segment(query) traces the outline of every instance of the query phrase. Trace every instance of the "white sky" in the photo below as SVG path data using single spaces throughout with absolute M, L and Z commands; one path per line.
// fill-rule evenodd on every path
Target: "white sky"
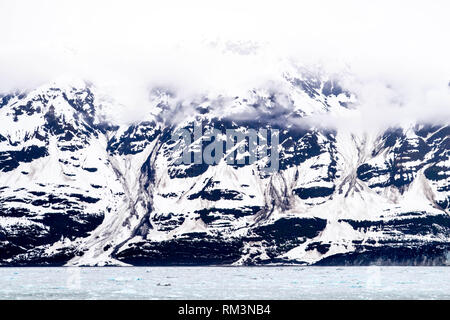
M 447 116 L 449 107 L 450 55 L 450 0 L 418 1 L 241 1 L 195 1 L 114 1 L 0 0 L 0 93 L 17 88 L 29 88 L 65 75 L 85 78 L 109 89 L 130 105 L 143 103 L 149 87 L 156 85 L 170 85 L 187 92 L 207 90 L 228 91 L 244 90 L 279 75 L 279 61 L 283 58 L 293 58 L 305 64 L 320 64 L 331 72 L 350 70 L 358 81 L 349 85 L 360 95 L 363 103 L 380 108 L 391 106 L 393 100 L 413 110 L 422 110 L 424 105 L 432 112 L 440 112 Z M 240 54 L 232 50 L 242 47 Z

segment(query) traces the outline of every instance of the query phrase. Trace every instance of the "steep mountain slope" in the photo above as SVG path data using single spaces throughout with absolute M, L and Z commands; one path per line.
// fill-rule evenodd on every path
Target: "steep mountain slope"
M 350 112 L 355 97 L 326 76 L 305 74 L 285 74 L 282 82 L 273 90 L 256 89 L 241 97 L 201 96 L 189 101 L 179 101 L 175 95 L 163 90 L 152 92 L 151 99 L 153 106 L 146 118 L 131 125 L 117 125 L 108 115 L 118 107 L 103 100 L 94 86 L 84 83 L 57 83 L 26 93 L 11 94 L 0 98 L 0 262 L 6 265 L 101 265 L 242 264 L 292 263 L 313 264 L 443 264 L 447 262 L 450 243 L 449 197 L 450 151 L 449 126 L 413 124 L 376 133 L 356 134 L 344 129 L 335 130 L 309 126 L 298 126 L 295 120 L 318 114 Z M 264 155 L 252 163 L 249 159 L 248 147 L 242 149 L 247 157 L 242 163 L 227 163 L 229 153 L 214 153 L 217 163 L 179 163 L 180 150 L 204 151 L 210 141 L 208 134 L 214 129 L 222 133 L 216 140 L 224 147 L 227 137 L 226 128 L 246 133 L 262 129 L 280 133 L 270 138 L 258 134 L 258 140 L 271 145 L 277 138 L 279 159 L 273 158 L 274 152 L 265 152 L 263 143 L 257 146 L 258 154 Z M 173 139 L 173 134 L 183 129 L 193 133 L 191 142 Z M 203 134 L 196 136 L 194 130 L 201 125 Z M 276 161 L 279 170 L 267 170 Z
M 114 214 L 126 199 L 123 188 L 108 157 L 106 150 L 108 140 L 106 135 L 107 125 L 102 121 L 98 105 L 94 106 L 93 92 L 83 83 L 78 87 L 60 87 L 46 86 L 29 93 L 9 97 L 9 103 L 0 109 L 2 126 L 0 159 L 1 181 L 1 212 L 0 235 L 2 242 L 1 259 L 12 259 L 18 263 L 32 264 L 37 263 L 63 263 L 73 256 L 76 251 L 76 239 L 86 236 L 102 223 L 106 213 Z

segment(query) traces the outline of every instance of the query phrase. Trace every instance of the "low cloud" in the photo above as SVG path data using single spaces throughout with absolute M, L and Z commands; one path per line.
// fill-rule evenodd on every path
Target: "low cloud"
M 450 46 L 445 37 L 450 24 L 447 14 L 450 9 L 449 1 L 379 1 L 368 4 L 360 1 L 276 1 L 228 1 L 218 4 L 207 1 L 127 1 L 19 1 L 1 2 L 0 92 L 32 88 L 62 76 L 70 76 L 91 81 L 129 108 L 127 113 L 140 115 L 150 109 L 149 92 L 156 87 L 167 87 L 172 89 L 180 99 L 193 97 L 204 92 L 217 95 L 239 95 L 253 88 L 279 81 L 287 61 L 308 66 L 318 66 L 331 74 L 339 74 L 342 85 L 358 97 L 358 113 L 351 115 L 327 115 L 308 120 L 335 126 L 346 122 L 364 127 L 389 125 L 393 122 L 421 120 L 449 122 L 450 86 Z

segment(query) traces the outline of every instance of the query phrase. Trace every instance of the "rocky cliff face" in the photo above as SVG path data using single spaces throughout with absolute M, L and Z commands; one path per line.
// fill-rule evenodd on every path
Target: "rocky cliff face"
M 44 86 L 30 92 L 9 94 L 0 98 L 0 264 L 5 265 L 71 265 L 276 264 L 446 264 L 450 247 L 449 191 L 450 185 L 450 126 L 415 123 L 377 132 L 356 134 L 347 129 L 326 129 L 316 126 L 298 126 L 295 122 L 317 114 L 349 112 L 356 97 L 325 77 L 285 75 L 282 87 L 277 90 L 255 90 L 242 97 L 203 96 L 188 102 L 179 101 L 172 93 L 162 90 L 153 92 L 151 98 L 153 105 L 146 118 L 129 125 L 115 123 L 109 116 L 117 107 L 101 97 L 93 86 L 85 83 L 55 84 Z M 201 124 L 202 134 L 181 146 L 183 150 L 204 150 L 208 142 L 205 133 L 215 129 L 221 132 L 231 128 L 244 133 L 263 128 L 279 132 L 277 170 L 265 171 L 271 160 L 269 152 L 251 164 L 244 146 L 244 162 L 227 163 L 227 153 L 217 155 L 217 163 L 178 163 L 180 141 L 172 140 L 173 133 L 183 128 L 190 131 Z M 224 134 L 217 139 L 224 145 L 226 138 Z

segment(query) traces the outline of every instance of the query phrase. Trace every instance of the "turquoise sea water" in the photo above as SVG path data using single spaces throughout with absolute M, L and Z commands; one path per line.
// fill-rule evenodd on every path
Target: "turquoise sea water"
M 450 299 L 450 267 L 146 267 L 62 268 L 0 268 L 0 299 Z

